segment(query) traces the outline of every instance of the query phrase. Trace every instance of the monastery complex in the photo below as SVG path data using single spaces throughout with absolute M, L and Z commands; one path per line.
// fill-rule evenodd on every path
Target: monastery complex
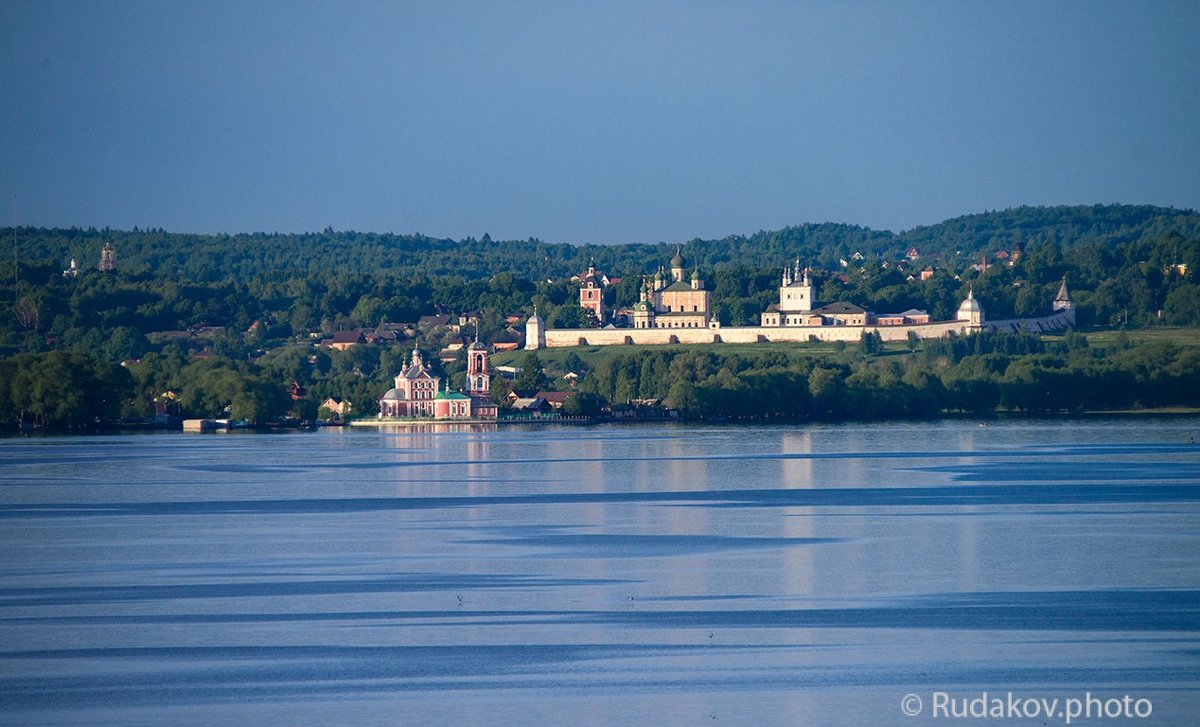
M 643 277 L 639 302 L 633 307 L 632 328 L 618 328 L 606 323 L 603 301 L 604 277 L 596 272 L 594 263 L 580 279 L 580 305 L 593 311 L 603 327 L 598 329 L 549 329 L 537 311 L 526 322 L 525 349 L 578 346 L 781 342 L 858 342 L 866 332 L 878 333 L 883 341 L 905 341 L 911 332 L 922 338 L 967 335 L 984 330 L 1046 332 L 1062 330 L 1075 324 L 1075 309 L 1064 281 L 1056 295 L 1050 315 L 1038 318 L 988 321 L 982 304 L 969 292 L 952 321 L 932 321 L 926 311 L 912 310 L 894 314 L 875 314 L 846 301 L 817 305 L 809 269 L 801 269 L 799 262 L 784 268 L 779 289 L 779 302 L 771 304 L 761 315 L 760 326 L 723 327 L 711 314 L 711 298 L 696 267 L 685 281 L 686 262 L 679 249 L 670 262 L 669 277 L 661 267 L 653 276 Z

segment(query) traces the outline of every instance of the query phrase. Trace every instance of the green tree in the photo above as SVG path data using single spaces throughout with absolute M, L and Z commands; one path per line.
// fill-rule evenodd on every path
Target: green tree
M 883 343 L 881 335 L 878 331 L 863 331 L 860 338 L 860 352 L 865 355 L 877 355 L 883 351 Z
M 580 416 L 594 416 L 600 413 L 604 405 L 604 401 L 596 394 L 589 392 L 579 392 L 566 400 L 563 404 L 563 410 L 565 414 Z
M 564 362 L 564 369 L 569 372 L 572 372 L 578 375 L 582 375 L 587 371 L 587 367 L 582 358 L 576 352 L 571 351 L 567 356 Z
M 1195 326 L 1200 325 L 1200 285 L 1179 285 L 1167 295 L 1164 304 L 1164 314 L 1167 322 L 1173 325 L 1188 326 Z
M 572 329 L 597 328 L 599 324 L 592 310 L 573 304 L 568 304 L 557 307 L 547 322 L 548 327 L 559 329 Z
M 544 372 L 542 363 L 536 353 L 531 351 L 526 353 L 521 362 L 521 370 L 514 383 L 514 388 L 522 393 L 532 393 L 546 388 L 550 381 Z

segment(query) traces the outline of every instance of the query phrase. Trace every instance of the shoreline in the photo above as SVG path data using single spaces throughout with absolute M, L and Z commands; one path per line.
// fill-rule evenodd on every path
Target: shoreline
M 1200 417 L 1200 407 L 1155 407 L 1146 409 L 1091 410 L 1068 412 L 1017 413 L 1013 412 L 961 413 L 946 413 L 936 417 L 920 418 L 864 419 L 843 418 L 837 419 L 735 419 L 718 417 L 705 419 L 667 418 L 612 418 L 574 419 L 558 418 L 536 419 L 474 419 L 452 420 L 409 419 L 381 420 L 375 419 L 353 420 L 340 427 L 251 427 L 211 430 L 203 433 L 320 431 L 324 429 L 445 427 L 466 426 L 474 428 L 520 425 L 559 425 L 588 426 L 607 425 L 712 424 L 754 426 L 770 425 L 909 422 L 914 421 L 933 422 L 945 420 L 995 421 L 1084 419 L 1114 417 Z M 181 427 L 138 425 L 114 425 L 72 429 L 23 429 L 9 426 L 0 430 L 0 437 L 44 436 L 80 434 L 185 432 Z

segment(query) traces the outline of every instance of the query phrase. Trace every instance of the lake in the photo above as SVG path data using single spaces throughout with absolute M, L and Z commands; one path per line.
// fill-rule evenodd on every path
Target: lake
M 359 429 L 293 433 L 91 435 L 0 439 L 0 722 L 7 724 L 766 724 L 938 724 L 1002 698 L 1042 724 L 1066 724 L 1068 699 L 1101 711 L 1128 695 L 1133 724 L 1192 725 L 1200 708 L 1200 467 L 1200 418 L 1132 417 L 801 426 L 649 425 L 424 431 Z

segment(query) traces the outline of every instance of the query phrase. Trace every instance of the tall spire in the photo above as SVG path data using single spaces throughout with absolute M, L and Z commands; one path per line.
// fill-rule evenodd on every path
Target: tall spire
M 1066 284 L 1066 278 L 1064 276 L 1057 294 L 1054 300 L 1057 302 L 1070 302 L 1071 300 Z

